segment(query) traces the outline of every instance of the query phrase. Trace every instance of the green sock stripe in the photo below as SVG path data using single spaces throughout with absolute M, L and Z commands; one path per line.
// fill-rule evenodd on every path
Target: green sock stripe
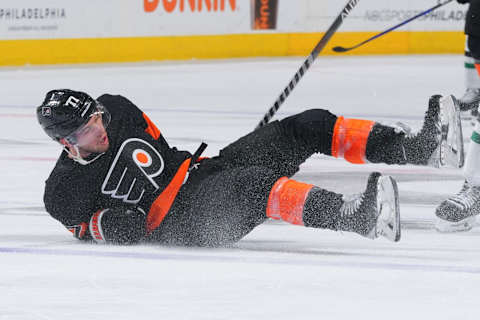
M 470 69 L 475 69 L 475 65 L 474 64 L 465 62 L 465 68 Z
M 471 138 L 472 141 L 478 144 L 480 144 L 480 134 L 475 131 L 473 131 Z

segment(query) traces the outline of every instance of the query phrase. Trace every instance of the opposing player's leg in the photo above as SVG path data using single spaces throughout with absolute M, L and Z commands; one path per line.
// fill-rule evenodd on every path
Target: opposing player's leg
M 436 212 L 437 218 L 435 222 L 435 228 L 440 232 L 450 232 L 469 231 L 475 226 L 477 217 L 480 213 L 480 186 L 471 185 L 466 179 L 460 191 L 456 194 L 451 196 L 437 207 Z
M 474 53 L 477 57 L 480 54 L 479 49 L 478 38 L 476 37 L 467 36 L 466 40 L 465 53 L 465 61 L 464 65 L 465 69 L 465 80 L 466 90 L 463 96 L 459 100 L 459 104 L 461 111 L 465 111 L 469 113 L 473 112 L 477 113 L 478 107 L 480 100 L 480 77 L 477 68 L 479 65 L 478 61 L 474 57 Z
M 476 224 L 476 220 L 480 213 L 480 122 L 476 118 L 476 125 L 472 133 L 469 145 L 463 173 L 465 178 L 465 181 L 461 189 L 457 194 L 453 195 L 441 203 L 436 210 L 436 229 L 441 232 L 469 231 Z

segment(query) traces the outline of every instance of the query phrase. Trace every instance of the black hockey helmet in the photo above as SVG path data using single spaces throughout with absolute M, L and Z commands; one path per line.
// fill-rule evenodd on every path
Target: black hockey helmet
M 61 89 L 59 90 L 53 90 L 47 93 L 43 103 L 37 109 L 37 118 L 39 123 L 48 136 L 57 141 L 61 139 L 69 136 L 88 122 L 91 116 L 97 112 L 105 113 L 104 121 L 107 126 L 110 119 L 110 115 L 106 109 L 98 102 L 86 93 L 67 89 Z

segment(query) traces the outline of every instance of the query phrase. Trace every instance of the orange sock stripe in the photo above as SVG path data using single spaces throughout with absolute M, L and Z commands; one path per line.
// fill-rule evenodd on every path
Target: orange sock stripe
M 475 68 L 477 71 L 477 72 L 479 75 L 480 77 L 480 64 L 478 63 L 474 63 Z
M 313 186 L 314 185 L 299 182 L 283 177 L 276 182 L 272 188 L 269 196 L 266 213 L 268 217 L 278 220 L 282 220 L 297 225 L 304 225 L 303 218 L 303 213 L 304 205 L 309 193 Z
M 351 163 L 362 164 L 366 163 L 366 158 L 365 156 L 368 137 L 375 123 L 375 121 L 355 119 L 346 119 L 343 117 L 338 117 L 334 127 L 334 132 L 332 140 L 332 156 L 337 157 L 342 157 Z

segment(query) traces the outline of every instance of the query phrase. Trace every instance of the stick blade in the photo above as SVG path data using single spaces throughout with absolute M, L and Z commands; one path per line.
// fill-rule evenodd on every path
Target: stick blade
M 332 49 L 332 50 L 336 52 L 340 52 L 339 53 L 348 51 L 348 49 L 340 46 L 337 46 Z

